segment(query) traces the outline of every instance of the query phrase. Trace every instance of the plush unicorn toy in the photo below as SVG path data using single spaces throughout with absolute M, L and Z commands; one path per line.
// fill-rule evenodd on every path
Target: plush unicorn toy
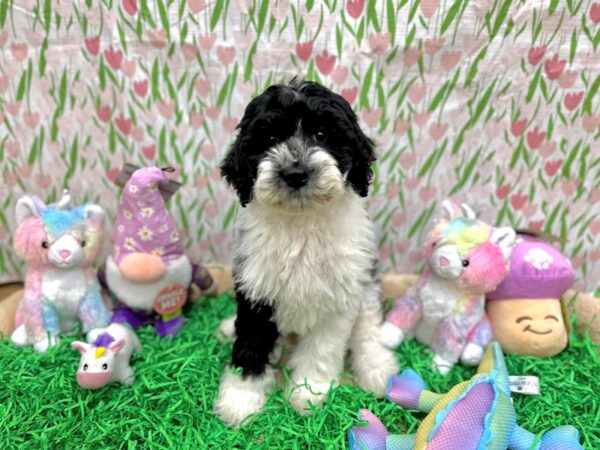
M 77 207 L 70 207 L 70 197 L 66 191 L 58 203 L 47 206 L 37 197 L 25 196 L 18 200 L 16 207 L 16 217 L 17 227 L 14 238 L 14 248 L 18 256 L 24 259 L 28 266 L 23 299 L 17 310 L 15 318 L 15 329 L 10 338 L 18 346 L 32 345 L 38 352 L 45 352 L 48 348 L 59 344 L 59 333 L 73 333 L 80 319 L 84 332 L 108 325 L 112 316 L 103 301 L 93 264 L 101 251 L 104 232 L 105 213 L 99 206 L 90 204 Z
M 129 362 L 133 352 L 141 354 L 141 344 L 135 333 L 126 325 L 114 323 L 105 328 L 92 330 L 87 337 L 88 343 L 77 341 L 72 342 L 71 346 L 79 350 L 81 358 L 77 374 L 77 381 L 80 386 L 87 389 L 98 389 L 113 381 L 126 385 L 133 384 L 135 377 Z
M 485 348 L 492 339 L 491 327 L 484 311 L 485 301 L 484 294 L 495 289 L 507 274 L 510 255 L 516 239 L 515 230 L 506 227 L 495 228 L 477 219 L 473 211 L 464 203 L 460 207 L 450 200 L 443 202 L 442 216 L 426 240 L 426 268 L 416 284 L 404 296 L 397 300 L 394 307 L 387 315 L 381 330 L 381 341 L 391 349 L 400 345 L 404 338 L 415 333 L 418 340 L 430 346 L 435 352 L 433 365 L 441 374 L 446 374 L 459 359 L 466 365 L 477 365 L 480 361 Z

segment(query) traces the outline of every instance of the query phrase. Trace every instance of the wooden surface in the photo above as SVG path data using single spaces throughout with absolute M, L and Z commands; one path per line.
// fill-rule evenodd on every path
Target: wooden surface
M 10 284 L 8 285 L 0 285 L 0 335 L 7 337 L 11 334 L 14 329 L 14 317 L 16 309 L 22 297 L 23 293 L 21 284 Z

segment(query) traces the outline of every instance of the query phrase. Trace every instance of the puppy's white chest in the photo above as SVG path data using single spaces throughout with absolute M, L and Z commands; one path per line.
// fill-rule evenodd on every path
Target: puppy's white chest
M 293 332 L 303 334 L 333 315 L 352 313 L 357 310 L 370 279 L 371 256 L 369 242 L 371 231 L 369 226 L 361 223 L 360 214 L 355 222 L 350 221 L 345 227 L 326 218 L 316 217 L 312 219 L 273 221 L 266 217 L 256 217 L 257 211 L 249 210 L 240 217 L 240 235 L 236 261 L 236 279 L 248 297 L 254 300 L 268 303 L 273 306 L 278 329 L 283 333 Z
M 44 273 L 42 281 L 42 294 L 55 305 L 60 315 L 64 317 L 76 317 L 79 304 L 83 299 L 87 290 L 87 282 L 83 269 L 78 268 L 64 270 L 50 269 Z
M 356 298 L 348 295 L 340 284 L 344 274 L 334 265 L 337 259 L 331 256 L 336 252 L 330 243 L 325 244 L 314 236 L 304 236 L 305 239 L 293 240 L 282 246 L 282 250 L 274 261 L 271 267 L 277 278 L 274 282 L 278 292 L 272 298 L 273 304 L 278 326 L 284 332 L 291 332 L 302 333 L 315 326 L 317 322 L 331 314 L 340 314 L 346 305 L 350 307 Z M 267 283 L 266 288 L 271 291 L 273 286 Z

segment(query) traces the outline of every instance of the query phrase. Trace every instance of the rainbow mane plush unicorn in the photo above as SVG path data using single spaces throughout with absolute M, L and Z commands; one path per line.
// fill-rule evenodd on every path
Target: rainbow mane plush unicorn
M 404 338 L 415 334 L 418 340 L 430 346 L 435 352 L 433 365 L 442 374 L 447 373 L 459 359 L 466 365 L 477 365 L 492 336 L 490 324 L 485 314 L 485 293 L 494 290 L 507 274 L 510 255 L 516 239 L 516 232 L 509 227 L 495 228 L 477 219 L 473 211 L 464 203 L 460 207 L 450 200 L 443 202 L 442 216 L 425 241 L 426 267 L 416 284 L 404 296 L 397 300 L 394 307 L 387 315 L 381 330 L 381 339 L 384 345 L 393 349 L 400 345 Z
M 584 450 L 579 441 L 579 431 L 570 425 L 562 426 L 544 433 L 537 443 L 536 435 L 516 425 L 516 413 L 511 400 L 508 374 L 500 346 L 496 341 L 488 347 L 475 376 L 471 379 L 458 384 L 444 395 L 425 390 L 425 383 L 415 371 L 408 369 L 398 376 L 391 376 L 386 393 L 387 398 L 403 407 L 429 413 L 418 428 L 416 435 L 394 435 L 389 433 L 381 421 L 367 409 L 359 411 L 359 420 L 367 422 L 366 426 L 354 426 L 348 433 L 349 450 L 460 450 L 477 449 L 500 450 Z
M 77 375 L 77 381 L 80 386 L 87 389 L 98 389 L 113 381 L 126 385 L 133 384 L 135 377 L 129 361 L 133 352 L 141 354 L 141 344 L 137 336 L 129 326 L 116 323 L 113 323 L 106 328 L 93 330 L 89 332 L 87 337 L 88 343 L 75 341 L 70 345 L 81 353 L 81 357 Z
M 23 299 L 16 313 L 15 322 L 16 328 L 10 339 L 18 346 L 32 345 L 38 352 L 45 352 L 48 348 L 59 344 L 59 332 L 70 333 L 76 331 L 77 321 L 81 321 L 83 332 L 108 325 L 112 316 L 103 301 L 99 284 L 92 264 L 101 251 L 104 232 L 105 213 L 99 206 L 90 204 L 77 207 L 70 207 L 70 196 L 66 192 L 57 204 L 46 206 L 38 197 L 26 196 L 18 200 L 16 207 L 17 227 L 14 238 L 14 250 L 28 265 Z

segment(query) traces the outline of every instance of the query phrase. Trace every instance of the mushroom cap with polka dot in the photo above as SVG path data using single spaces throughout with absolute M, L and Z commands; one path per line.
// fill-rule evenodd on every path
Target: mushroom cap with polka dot
M 486 295 L 488 300 L 526 299 L 557 299 L 573 284 L 574 274 L 570 261 L 562 253 L 549 243 L 534 237 L 526 235 L 520 235 L 517 239 L 510 258 L 510 269 L 508 274 L 495 290 Z

